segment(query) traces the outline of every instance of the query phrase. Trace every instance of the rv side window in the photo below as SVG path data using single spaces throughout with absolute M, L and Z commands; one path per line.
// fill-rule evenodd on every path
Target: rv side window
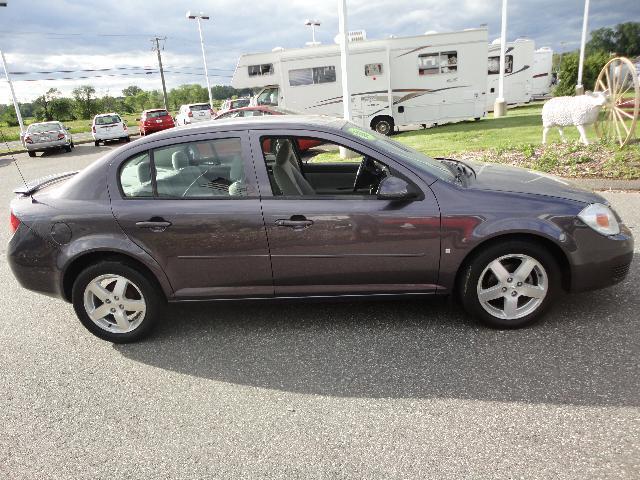
M 500 70 L 499 64 L 500 64 L 500 56 L 493 56 L 488 58 L 488 74 L 498 74 Z M 513 70 L 513 55 L 505 55 L 505 74 L 510 74 Z
M 290 86 L 297 86 L 317 84 L 336 82 L 336 75 L 335 66 L 326 66 L 324 67 L 319 67 L 290 70 L 289 73 L 289 80 Z
M 424 54 L 418 55 L 418 66 L 420 75 L 432 75 L 442 73 L 456 72 L 458 67 L 458 62 L 457 51 L 448 51 L 446 52 Z
M 365 76 L 377 76 L 382 75 L 383 71 L 383 65 L 380 63 L 375 63 L 373 64 L 366 64 L 365 67 Z
M 270 64 L 252 65 L 248 66 L 248 74 L 250 77 L 257 76 L 269 75 L 273 74 L 273 64 L 269 63 Z

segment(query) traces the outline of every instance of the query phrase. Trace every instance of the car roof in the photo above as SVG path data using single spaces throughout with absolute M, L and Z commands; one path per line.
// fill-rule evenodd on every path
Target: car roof
M 163 108 L 157 108 L 155 109 L 151 109 L 145 110 L 141 113 L 146 113 L 158 111 L 168 111 L 167 109 Z
M 168 129 L 154 134 L 144 140 L 151 142 L 166 139 L 176 138 L 187 135 L 256 129 L 270 129 L 323 130 L 330 129 L 339 130 L 345 125 L 346 121 L 340 118 L 325 116 L 299 115 L 275 115 L 273 116 L 266 116 L 242 118 L 221 119 L 202 122 L 177 129 Z
M 35 122 L 28 125 L 27 128 L 33 126 L 39 125 L 56 124 L 61 124 L 61 122 L 60 121 L 52 120 L 54 121 L 39 122 Z
M 113 113 L 108 113 L 96 114 L 95 116 L 96 118 L 99 117 L 105 116 L 120 115 L 115 112 L 111 112 Z

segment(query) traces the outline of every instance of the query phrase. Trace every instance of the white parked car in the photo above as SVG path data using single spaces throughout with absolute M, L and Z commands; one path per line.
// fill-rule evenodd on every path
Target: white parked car
M 251 99 L 248 97 L 243 97 L 245 98 L 229 99 L 224 101 L 220 110 L 219 113 L 230 110 L 246 107 L 250 106 Z
M 94 117 L 92 124 L 92 134 L 95 146 L 99 146 L 100 142 L 103 142 L 111 140 L 123 140 L 129 143 L 130 139 L 130 136 L 127 125 L 117 113 L 110 113 L 106 114 L 99 114 Z
M 214 111 L 208 103 L 198 103 L 192 104 L 182 105 L 176 117 L 176 126 L 182 126 L 189 125 L 197 122 L 211 120 L 214 115 Z

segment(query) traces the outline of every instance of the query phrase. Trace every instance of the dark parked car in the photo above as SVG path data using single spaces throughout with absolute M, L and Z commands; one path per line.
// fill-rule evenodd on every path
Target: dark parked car
M 338 119 L 276 116 L 218 122 L 163 132 L 116 149 L 82 171 L 42 179 L 19 189 L 11 205 L 11 225 L 15 231 L 8 247 L 8 260 L 15 275 L 23 287 L 71 301 L 80 320 L 95 335 L 114 342 L 132 341 L 147 335 L 157 320 L 165 301 L 233 299 L 278 299 L 296 297 L 342 297 L 433 294 L 458 296 L 468 312 L 492 327 L 517 328 L 535 321 L 563 290 L 575 292 L 607 287 L 625 278 L 634 252 L 631 232 L 602 197 L 546 175 L 506 166 L 431 159 L 394 141 Z M 295 144 L 298 139 L 318 140 L 318 146 L 301 153 Z

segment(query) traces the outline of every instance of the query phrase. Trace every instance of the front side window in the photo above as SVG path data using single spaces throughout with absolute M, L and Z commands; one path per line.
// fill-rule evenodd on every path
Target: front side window
M 121 169 L 120 180 L 125 197 L 190 198 L 210 198 L 247 197 L 247 189 L 245 168 L 240 137 L 184 143 L 153 149 L 150 162 L 148 154 L 143 158 L 135 157 L 127 161 Z M 155 182 L 155 194 L 153 188 Z
M 315 138 L 267 136 L 261 139 L 262 150 L 272 192 L 275 197 L 286 196 L 312 197 L 317 198 L 359 196 L 374 196 L 382 179 L 391 174 L 389 168 L 378 160 L 329 141 Z
M 278 106 L 278 98 L 279 92 L 278 88 L 274 87 L 272 88 L 268 88 L 262 91 L 259 95 L 257 99 L 257 105 L 267 105 Z
M 325 66 L 319 67 L 289 70 L 289 80 L 290 86 L 298 86 L 329 83 L 336 82 L 336 73 L 335 66 Z
M 151 170 L 149 154 L 146 151 L 131 158 L 124 162 L 120 170 L 120 182 L 124 196 L 130 198 L 142 198 L 153 197 L 153 192 Z
M 259 76 L 270 75 L 274 73 L 273 64 L 269 63 L 268 64 L 252 65 L 248 66 L 248 73 L 249 77 Z
M 488 58 L 488 74 L 499 74 L 500 68 L 500 56 L 493 56 Z M 513 55 L 505 55 L 505 74 L 512 73 L 513 69 Z

